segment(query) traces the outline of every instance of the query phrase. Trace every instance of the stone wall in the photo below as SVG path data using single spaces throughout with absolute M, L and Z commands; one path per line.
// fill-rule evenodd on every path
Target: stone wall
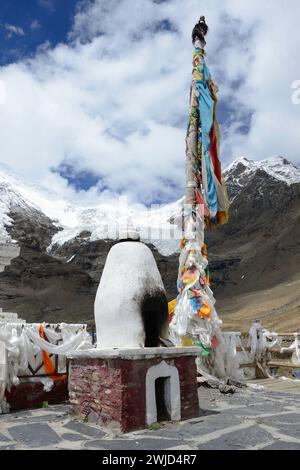
M 48 404 L 50 405 L 61 404 L 67 401 L 68 397 L 68 381 L 67 376 L 54 381 L 54 386 L 50 391 L 45 392 L 43 383 L 39 382 L 24 382 L 12 387 L 10 391 L 6 391 L 5 395 L 7 403 L 8 403 L 10 412 L 42 407 Z

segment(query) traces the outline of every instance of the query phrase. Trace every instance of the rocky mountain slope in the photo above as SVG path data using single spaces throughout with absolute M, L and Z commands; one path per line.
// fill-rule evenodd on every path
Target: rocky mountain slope
M 251 162 L 244 158 L 236 160 L 225 172 L 231 203 L 229 224 L 208 236 L 211 255 L 211 265 L 219 311 L 223 313 L 225 325 L 229 328 L 247 328 L 252 319 L 261 318 L 267 326 L 281 331 L 285 328 L 300 329 L 300 170 L 281 157 L 257 163 Z
M 15 240 L 21 248 L 20 254 L 0 275 L 0 306 L 7 310 L 16 312 L 29 321 L 86 321 L 92 319 L 94 297 L 108 251 L 114 242 L 110 239 L 118 237 L 116 221 L 125 223 L 129 220 L 140 228 L 144 241 L 153 230 L 157 234 L 174 230 L 168 221 L 179 211 L 181 201 L 150 212 L 141 209 L 125 208 L 123 203 L 107 203 L 92 207 L 80 207 L 62 199 L 46 190 L 29 184 L 0 169 L 0 242 Z M 225 172 L 231 204 L 229 224 L 207 234 L 211 274 L 218 310 L 222 315 L 226 328 L 246 329 L 253 318 L 262 317 L 266 325 L 278 330 L 300 327 L 300 264 L 300 170 L 282 157 L 276 157 L 260 162 L 254 162 L 242 157 L 236 160 Z M 178 240 L 160 240 L 154 236 L 151 246 L 161 272 L 169 298 L 176 296 L 176 284 L 178 264 Z

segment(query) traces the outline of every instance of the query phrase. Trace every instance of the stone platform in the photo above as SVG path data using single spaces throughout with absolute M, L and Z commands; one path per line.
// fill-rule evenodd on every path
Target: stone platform
M 273 381 L 273 390 L 254 391 L 250 389 L 239 389 L 234 395 L 222 395 L 219 391 L 202 387 L 198 388 L 200 410 L 200 417 L 178 423 L 166 422 L 155 428 L 124 434 L 111 433 L 97 426 L 72 420 L 69 415 L 69 405 L 50 406 L 46 408 L 9 414 L 0 416 L 0 450 L 36 450 L 40 449 L 57 450 L 161 450 L 184 450 L 189 451 L 210 449 L 215 450 L 300 450 L 300 383 L 290 383 L 288 394 L 276 391 L 276 384 L 281 386 L 281 382 Z
M 69 382 L 69 396 L 72 407 L 71 411 L 73 416 L 84 421 L 99 424 L 123 432 L 127 432 L 144 428 L 158 421 L 166 420 L 179 421 L 199 416 L 199 407 L 197 393 L 197 373 L 195 359 L 198 354 L 198 348 L 139 348 L 137 349 L 122 349 L 92 350 L 73 353 L 70 357 Z

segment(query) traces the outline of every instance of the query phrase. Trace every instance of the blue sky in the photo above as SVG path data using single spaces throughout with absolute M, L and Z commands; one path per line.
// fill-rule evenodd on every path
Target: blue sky
M 2 26 L 0 30 L 0 45 L 1 43 L 0 57 L 1 65 L 14 62 L 26 56 L 34 54 L 37 48 L 42 44 L 48 41 L 54 46 L 61 42 L 66 41 L 68 32 L 70 31 L 75 12 L 76 0 L 1 0 L 0 7 L 0 20 Z M 16 26 L 22 30 L 10 33 L 9 26 Z
M 219 117 L 222 133 L 221 159 L 224 167 L 235 158 L 243 155 L 256 161 L 275 155 L 282 155 L 296 163 L 300 162 L 300 106 L 293 105 L 291 98 L 293 81 L 300 79 L 298 19 L 300 15 L 300 1 L 290 0 L 288 10 L 281 0 L 227 0 L 167 0 L 162 2 L 145 0 L 0 0 L 0 161 L 32 181 L 49 187 L 82 204 L 95 203 L 125 194 L 130 201 L 146 204 L 172 202 L 183 195 L 185 164 L 185 137 L 188 115 L 188 101 L 193 50 L 190 37 L 193 26 L 201 14 L 205 14 L 210 27 L 207 43 L 207 62 L 219 88 Z

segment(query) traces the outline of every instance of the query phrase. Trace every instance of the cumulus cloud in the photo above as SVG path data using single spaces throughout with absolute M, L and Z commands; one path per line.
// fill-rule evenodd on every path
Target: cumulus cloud
M 0 79 L 5 84 L 6 98 L 0 113 L 1 160 L 33 179 L 56 188 L 70 197 L 93 201 L 119 194 L 127 195 L 132 201 L 146 203 L 175 200 L 182 194 L 184 182 L 185 154 L 185 141 L 192 56 L 191 31 L 200 14 L 205 14 L 211 29 L 207 41 L 207 61 L 213 75 L 219 84 L 220 116 L 222 127 L 222 152 L 224 164 L 242 154 L 255 159 L 265 158 L 274 154 L 281 154 L 299 163 L 300 136 L 299 132 L 300 106 L 293 105 L 291 85 L 299 76 L 298 50 L 300 46 L 297 19 L 300 15 L 300 3 L 296 0 L 290 0 L 288 9 L 278 0 L 267 1 L 213 0 L 207 2 L 196 0 L 170 0 L 162 2 L 151 0 L 84 0 L 79 2 L 67 43 L 39 48 L 35 58 L 0 68 Z M 68 186 L 58 168 L 72 168 L 72 178 L 86 173 L 95 175 L 99 187 L 77 193 Z

